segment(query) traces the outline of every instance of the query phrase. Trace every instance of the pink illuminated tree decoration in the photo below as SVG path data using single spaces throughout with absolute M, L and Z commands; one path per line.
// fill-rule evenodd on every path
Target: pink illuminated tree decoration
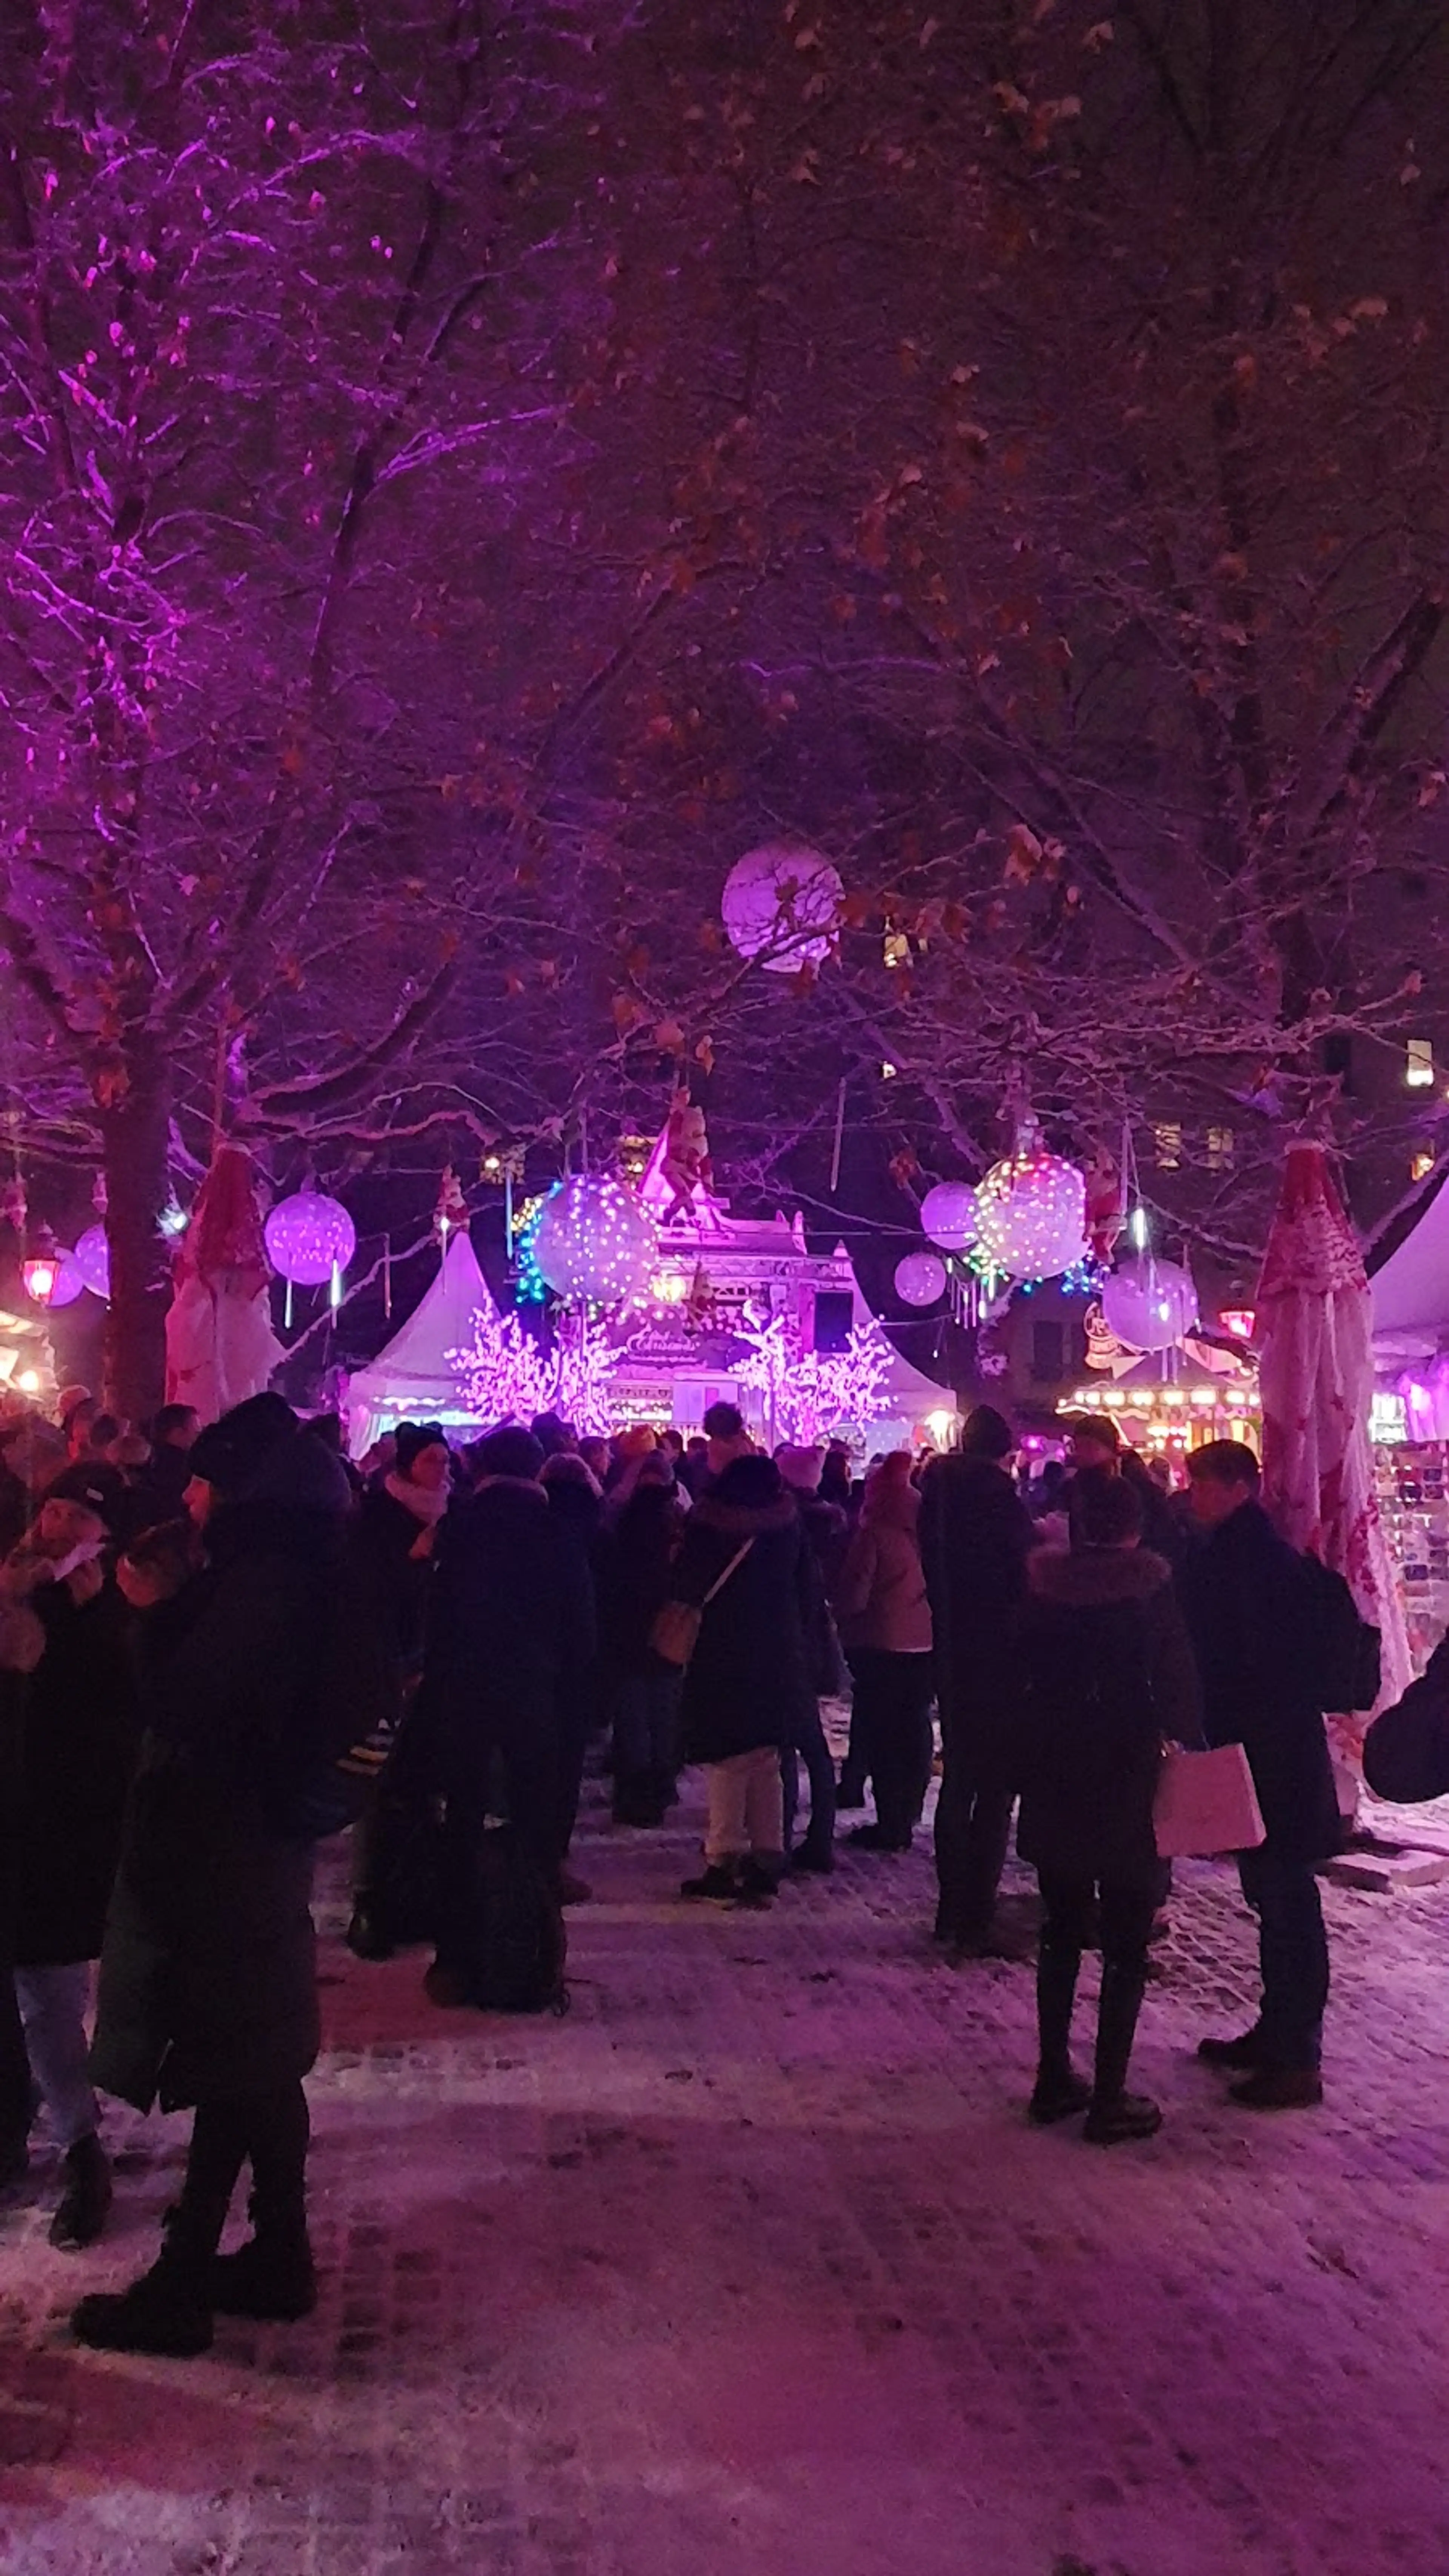
M 881 1385 L 894 1355 L 893 1347 L 874 1317 L 853 1329 L 846 1350 L 838 1355 L 803 1350 L 797 1323 L 780 1314 L 766 1324 L 744 1323 L 740 1332 L 750 1348 L 737 1373 L 742 1385 L 763 1396 L 769 1437 L 813 1444 L 844 1428 L 858 1428 L 870 1422 Z
M 558 1370 L 523 1328 L 515 1314 L 501 1315 L 491 1301 L 474 1312 L 472 1333 L 467 1344 L 445 1354 L 469 1410 L 481 1421 L 492 1426 L 512 1418 L 528 1422 L 554 1404 Z

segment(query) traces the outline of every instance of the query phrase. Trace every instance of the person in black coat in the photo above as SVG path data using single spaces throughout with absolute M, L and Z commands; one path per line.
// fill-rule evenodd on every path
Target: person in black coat
M 1108 1414 L 1088 1414 L 1075 1417 L 1065 1426 L 1069 1436 L 1072 1473 L 1064 1479 L 1053 1508 L 1066 1511 L 1069 1517 L 1082 1480 L 1106 1473 L 1119 1475 L 1132 1487 L 1141 1511 L 1144 1545 L 1175 1568 L 1186 1551 L 1188 1536 L 1183 1522 L 1174 1511 L 1170 1494 L 1157 1484 L 1145 1462 L 1124 1439 L 1116 1421 Z
M 1163 1741 L 1201 1744 L 1200 1698 L 1192 1650 L 1165 1561 L 1140 1548 L 1141 1507 L 1129 1484 L 1106 1473 L 1078 1479 L 1071 1554 L 1042 1548 L 1028 1562 L 1029 1589 L 1019 1628 L 1022 1683 L 1018 1852 L 1037 1869 L 1044 1911 L 1037 1975 L 1039 2066 L 1029 2116 L 1044 2125 L 1087 2109 L 1086 2136 L 1102 2144 L 1151 2135 L 1162 2123 L 1157 2104 L 1126 2092 L 1126 2077 L 1147 1974 L 1149 1938 L 1168 1873 L 1157 1855 L 1153 1817 Z M 1094 2082 L 1089 2087 L 1072 2070 L 1069 2038 L 1080 1960 L 1096 1911 L 1103 1961 Z
M 407 1776 L 445 1799 L 443 1920 L 429 1990 L 441 2002 L 459 1982 L 470 1933 L 466 1918 L 479 1833 L 496 1798 L 496 1774 L 501 1773 L 511 1820 L 539 1870 L 555 1890 L 559 1884 L 561 1747 L 587 1683 L 595 1652 L 595 1615 L 587 1558 L 577 1539 L 553 1510 L 540 1478 L 545 1456 L 539 1440 L 519 1426 L 493 1431 L 474 1448 L 475 1490 L 451 1510 L 439 1537 L 424 1667 Z
M 351 1546 L 356 1573 L 374 1602 L 388 1658 L 393 1725 L 401 1728 L 420 1677 L 435 1546 L 451 1495 L 452 1455 L 443 1428 L 435 1422 L 402 1422 L 394 1433 L 393 1465 L 365 1489 L 356 1511 Z M 385 1886 L 395 1831 L 407 1831 L 411 1813 L 393 1798 L 386 1773 L 366 1792 L 353 1831 L 353 1911 L 346 1938 L 357 1956 L 385 1959 L 392 1951 Z
M 1337 1849 L 1341 1828 L 1319 1690 L 1316 1612 L 1305 1560 L 1279 1537 L 1261 1506 L 1259 1461 L 1244 1444 L 1223 1439 L 1194 1450 L 1188 1461 L 1192 1511 L 1204 1542 L 1183 1564 L 1179 1581 L 1203 1683 L 1206 1734 L 1213 1745 L 1240 1743 L 1247 1754 L 1267 1834 L 1262 1848 L 1238 1855 L 1244 1897 L 1258 1917 L 1263 1994 L 1258 2023 L 1238 2038 L 1204 2040 L 1198 2053 L 1210 2061 L 1242 2072 L 1232 2097 L 1253 2109 L 1304 2107 L 1322 2100 L 1321 2029 L 1329 1988 L 1329 1955 L 1314 1864 Z
M 8 1599 L 0 1584 L 0 2192 L 22 2181 L 28 2168 L 28 2138 L 33 2112 L 32 2080 L 14 1984 L 17 1885 L 23 1848 L 22 1763 L 26 1686 L 44 1651 L 45 1633 L 28 1601 Z
M 686 1759 L 707 1767 L 709 1804 L 702 1875 L 683 1883 L 686 1896 L 766 1902 L 775 1893 L 784 1864 L 781 1754 L 795 1741 L 802 1700 L 810 1691 L 807 1633 L 818 1578 L 794 1503 L 772 1459 L 753 1454 L 734 1459 L 688 1517 L 670 1596 L 703 1611 L 697 1642 L 683 1679 L 682 1720 Z
M 922 1478 L 919 1536 L 932 1616 L 943 1769 L 934 1830 L 939 1896 L 935 1935 L 965 1953 L 989 1948 L 996 1897 L 1006 1856 L 1015 1791 L 1014 1724 L 1018 1676 L 1014 1626 L 1026 1588 L 1026 1566 L 1038 1534 L 1009 1474 L 1016 1435 L 1000 1413 L 983 1404 L 968 1417 L 957 1452 L 931 1460 Z
M 87 2061 L 86 2020 L 93 1962 L 100 1952 L 139 1734 L 125 1610 L 108 1566 L 112 1489 L 92 1470 L 71 1467 L 49 1488 L 28 1539 L 6 1562 L 3 1579 L 11 1599 L 27 1599 L 44 1632 L 44 1651 L 24 1693 L 20 1736 L 19 1833 L 13 1894 L 15 1983 L 32 2071 L 63 2159 L 64 2189 L 50 2230 L 52 2242 L 72 2251 L 99 2236 L 111 2203 L 111 2183 Z
M 578 1814 L 588 1742 L 603 1729 L 605 1718 L 602 1679 L 596 1648 L 576 1683 L 560 1704 L 560 1731 L 556 1802 L 556 1832 L 561 1900 L 570 1905 L 588 1901 L 592 1887 L 568 1866 Z M 581 1583 L 593 1604 L 597 1629 L 597 1562 L 604 1506 L 604 1488 L 579 1450 L 563 1450 L 545 1457 L 541 1480 L 554 1519 L 578 1555 Z
M 667 1453 L 660 1450 L 631 1462 L 606 1506 L 597 1561 L 601 1660 L 605 1695 L 613 1711 L 614 1821 L 643 1828 L 661 1824 L 678 1793 L 680 1672 L 659 1658 L 652 1645 L 654 1622 L 670 1593 L 673 1567 L 687 1515 Z
M 315 1739 L 335 1625 L 349 1485 L 339 1465 L 277 1395 L 260 1394 L 203 1432 L 193 1451 L 189 1506 L 203 1533 L 205 1568 L 145 1614 L 140 1667 L 145 1733 L 102 1954 L 92 2070 L 99 2084 L 142 2109 L 196 2106 L 185 2177 L 159 2260 L 125 2292 L 82 2300 L 72 2321 L 79 2340 L 99 2347 L 187 2355 L 208 2348 L 214 2312 L 293 2319 L 316 2303 L 304 2198 L 309 2118 L 303 2084 L 320 2046 L 306 1793 L 325 1754 Z M 234 2256 L 216 2256 L 239 2171 L 250 2161 L 254 2235 Z

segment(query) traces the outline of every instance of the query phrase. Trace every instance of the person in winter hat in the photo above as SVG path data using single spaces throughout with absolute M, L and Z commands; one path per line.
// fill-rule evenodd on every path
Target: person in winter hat
M 1146 1980 L 1150 1934 L 1168 1875 L 1156 1849 L 1152 1815 L 1164 1739 L 1193 1746 L 1202 1742 L 1198 1684 L 1192 1649 L 1165 1560 L 1141 1548 L 1142 1517 L 1138 1497 L 1122 1478 L 1100 1471 L 1078 1478 L 1071 1553 L 1042 1547 L 1028 1562 L 1029 1587 L 1018 1636 L 1023 1688 L 1018 1754 L 1021 1796 L 1017 1851 L 1037 1869 L 1044 1911 L 1037 1979 L 1039 2063 L 1029 2116 L 1043 2126 L 1086 2110 L 1086 2136 L 1103 2145 L 1149 2136 L 1162 2122 L 1158 2105 L 1125 2089 L 1130 2056 Z M 1094 2079 L 1089 2087 L 1073 2070 L 1068 2042 L 1080 1960 L 1096 1915 L 1103 1961 Z
M 260 1394 L 202 1432 L 192 1451 L 187 1507 L 200 1532 L 205 1567 L 143 1616 L 140 1658 L 144 1737 L 102 1953 L 92 2070 L 99 2084 L 142 2109 L 195 2107 L 185 2178 L 158 2260 L 125 2291 L 83 2299 L 71 2321 L 78 2340 L 97 2347 L 184 2356 L 209 2347 L 215 2312 L 288 2320 L 308 2313 L 317 2295 L 304 2203 L 309 2120 L 303 2084 L 320 2042 L 311 1913 L 312 1847 L 299 1820 L 299 1793 L 316 1761 L 315 1725 L 336 1617 L 350 1487 L 341 1467 L 277 1395 Z M 236 2183 L 250 2163 L 253 2237 L 233 2256 L 216 2252 Z
M 775 1893 L 784 1864 L 781 1755 L 793 1741 L 802 1697 L 810 1691 L 806 1636 L 815 1575 L 795 1504 L 772 1460 L 760 1454 L 736 1457 L 690 1512 L 673 1575 L 670 1597 L 701 1609 L 701 1626 L 683 1682 L 681 1718 L 686 1759 L 706 1767 L 709 1802 L 702 1875 L 683 1883 L 685 1896 L 766 1902 Z
M 936 1935 L 964 1954 L 989 1950 L 996 1898 L 1009 1840 L 1014 1791 L 1014 1722 L 1018 1677 L 1014 1626 L 1026 1589 L 1026 1566 L 1038 1534 L 1010 1474 L 1016 1434 L 998 1410 L 982 1404 L 966 1419 L 958 1451 L 933 1459 L 921 1477 L 920 1545 L 932 1618 L 943 1773 L 934 1827 L 939 1892 Z
M 861 1512 L 837 1584 L 835 1601 L 854 1684 L 850 1757 L 874 1783 L 876 1822 L 855 1828 L 848 1839 L 866 1848 L 888 1852 L 907 1851 L 924 1805 L 932 1765 L 932 1624 L 918 1537 L 920 1498 L 912 1483 L 912 1456 L 901 1450 L 879 1459 L 867 1477 Z
M 86 2021 L 93 1963 L 100 1953 L 139 1733 L 125 1609 L 110 1570 L 112 1519 L 125 1497 L 120 1481 L 99 1465 L 70 1467 L 49 1487 L 27 1540 L 9 1556 L 0 1578 L 7 1599 L 28 1604 L 43 1632 L 43 1650 L 21 1697 L 15 1817 L 18 1828 L 11 1888 L 15 1988 L 35 2082 L 62 2158 L 63 2190 L 51 2227 L 51 2242 L 70 2251 L 90 2244 L 103 2229 L 113 2193 L 88 2066 Z

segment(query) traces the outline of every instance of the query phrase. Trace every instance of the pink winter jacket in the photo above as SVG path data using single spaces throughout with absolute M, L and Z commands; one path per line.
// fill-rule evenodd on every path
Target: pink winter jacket
M 833 1596 L 844 1646 L 894 1653 L 928 1653 L 932 1646 L 932 1623 L 917 1535 L 920 1496 L 908 1487 L 875 1499 L 866 1507 L 852 1540 Z

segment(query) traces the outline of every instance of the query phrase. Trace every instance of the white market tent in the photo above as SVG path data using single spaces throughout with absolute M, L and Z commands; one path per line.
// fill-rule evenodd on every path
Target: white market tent
M 1383 1259 L 1376 1261 L 1374 1246 L 1368 1252 L 1374 1337 L 1384 1360 L 1428 1356 L 1449 1336 L 1449 1175 L 1440 1172 L 1421 1201 L 1413 1222 Z M 1389 1239 L 1399 1232 L 1399 1218 Z
M 438 1274 L 398 1334 L 368 1366 L 352 1375 L 346 1400 L 351 1454 L 360 1458 L 378 1438 L 404 1420 L 439 1421 L 448 1431 L 475 1433 L 485 1426 L 467 1405 L 446 1354 L 469 1343 L 474 1314 L 494 1304 L 465 1228 L 449 1234 Z

